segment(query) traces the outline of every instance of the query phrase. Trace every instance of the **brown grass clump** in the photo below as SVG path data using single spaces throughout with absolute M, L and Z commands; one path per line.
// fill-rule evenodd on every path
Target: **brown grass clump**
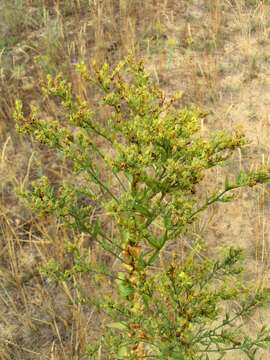
M 15 98 L 21 98 L 32 104 L 41 102 L 37 81 L 45 73 L 63 72 L 83 94 L 87 90 L 74 73 L 74 64 L 82 60 L 87 63 L 94 58 L 114 63 L 130 50 L 143 57 L 154 78 L 170 93 L 177 89 L 184 91 L 183 103 L 196 103 L 211 112 L 207 123 L 201 124 L 204 130 L 242 126 L 252 144 L 229 163 L 231 170 L 245 168 L 248 159 L 255 166 L 269 163 L 269 128 L 270 82 L 268 77 L 270 45 L 270 5 L 268 1 L 250 0 L 204 0 L 200 1 L 172 0 L 127 1 L 123 0 L 20 0 L 0 0 L 0 137 L 1 141 L 0 162 L 1 195 L 0 202 L 0 359 L 34 359 L 67 360 L 86 359 L 85 348 L 90 339 L 97 336 L 103 321 L 91 303 L 92 294 L 109 291 L 109 285 L 98 288 L 83 276 L 58 285 L 40 274 L 40 268 L 53 259 L 68 267 L 72 260 L 72 255 L 67 255 L 64 244 L 73 240 L 96 262 L 102 255 L 94 248 L 89 249 L 88 239 L 67 232 L 52 218 L 39 219 L 25 209 L 16 196 L 16 191 L 25 187 L 43 172 L 50 172 L 56 182 L 69 173 L 68 164 L 64 165 L 47 150 L 19 137 L 15 132 L 12 117 Z M 194 227 L 194 236 L 207 238 L 212 246 L 236 243 L 245 248 L 248 258 L 246 264 L 253 281 L 269 281 L 269 271 L 270 231 L 268 218 L 270 214 L 270 193 L 267 185 L 261 185 L 256 191 L 242 193 L 232 207 L 223 206 L 221 212 L 216 204 Z M 220 168 L 215 172 L 217 184 L 224 177 L 224 168 Z M 85 306 L 78 300 L 79 290 L 85 289 Z M 258 314 L 255 324 L 251 324 L 250 331 L 259 324 L 262 314 Z M 52 104 L 48 111 L 52 114 L 56 111 Z M 102 259 L 110 264 L 111 259 Z M 182 244 L 189 240 L 184 238 Z M 183 250 L 183 245 L 177 250 Z

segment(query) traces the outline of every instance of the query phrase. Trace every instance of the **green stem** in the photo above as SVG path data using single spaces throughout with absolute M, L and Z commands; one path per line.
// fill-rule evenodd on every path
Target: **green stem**
M 90 174 L 90 175 L 100 187 L 104 190 L 118 203 L 119 203 L 118 199 L 116 197 L 107 186 L 108 185 L 105 185 L 95 173 L 93 169 L 94 168 L 89 167 L 87 170 L 88 174 Z
M 103 154 L 98 148 L 97 146 L 92 143 L 90 145 L 102 159 L 106 165 L 108 165 L 104 155 Z M 124 185 L 123 183 L 117 174 L 113 170 L 112 172 L 113 174 L 116 178 L 123 190 L 126 192 L 127 190 Z

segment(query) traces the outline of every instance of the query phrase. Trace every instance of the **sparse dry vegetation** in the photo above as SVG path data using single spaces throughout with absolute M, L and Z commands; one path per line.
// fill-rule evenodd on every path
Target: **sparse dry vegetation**
M 47 276 L 50 269 L 55 273 L 57 266 L 68 270 L 74 262 L 74 253 L 70 247 L 71 243 L 94 264 L 103 264 L 116 271 L 118 264 L 86 236 L 66 228 L 51 215 L 40 217 L 28 209 L 19 199 L 18 194 L 43 175 L 48 176 L 56 187 L 65 179 L 73 179 L 69 161 L 56 156 L 52 150 L 17 135 L 12 115 L 16 98 L 22 99 L 25 113 L 29 115 L 30 105 L 41 107 L 48 116 L 61 115 L 55 102 L 47 101 L 45 108 L 38 81 L 48 73 L 53 76 L 61 72 L 72 84 L 77 93 L 93 102 L 97 97 L 96 91 L 86 85 L 75 72 L 75 65 L 82 62 L 89 66 L 94 58 L 98 64 L 106 61 L 113 66 L 130 51 L 145 60 L 145 65 L 153 80 L 170 95 L 179 90 L 184 91 L 178 106 L 194 104 L 210 113 L 201 120 L 201 130 L 207 134 L 213 130 L 241 127 L 251 143 L 237 152 L 224 166 L 209 171 L 199 192 L 206 196 L 215 186 L 223 186 L 225 177 L 240 171 L 269 165 L 269 129 L 270 84 L 268 80 L 270 40 L 270 5 L 268 1 L 250 0 L 66 0 L 0 0 L 0 131 L 1 145 L 0 168 L 1 187 L 0 306 L 0 359 L 31 359 L 66 360 L 87 359 L 86 350 L 91 341 L 98 339 L 104 328 L 106 319 L 93 304 L 95 298 L 111 293 L 110 281 L 99 273 L 91 276 L 81 273 L 56 281 Z M 187 235 L 182 235 L 167 251 L 174 250 L 183 262 L 192 242 L 199 239 L 207 241 L 207 254 L 213 254 L 224 245 L 237 245 L 244 249 L 246 278 L 259 286 L 269 283 L 269 260 L 270 232 L 268 218 L 270 214 L 269 189 L 268 184 L 262 184 L 253 189 L 239 192 L 233 204 L 214 204 L 192 226 L 192 231 Z M 269 323 L 269 309 L 259 311 L 245 326 L 246 333 L 254 335 L 264 322 Z M 260 356 L 266 360 L 269 355 L 267 351 Z M 105 110 L 100 118 L 106 118 Z M 239 353 L 235 358 L 243 359 Z M 232 306 L 237 309 L 236 300 Z

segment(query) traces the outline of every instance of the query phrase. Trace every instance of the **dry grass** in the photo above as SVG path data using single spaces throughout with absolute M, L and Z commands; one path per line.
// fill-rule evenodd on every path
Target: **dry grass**
M 29 103 L 40 101 L 37 80 L 45 72 L 63 72 L 83 92 L 87 91 L 74 74 L 73 64 L 81 60 L 89 61 L 94 57 L 100 61 L 106 60 L 113 64 L 131 49 L 144 58 L 149 69 L 161 86 L 169 92 L 179 89 L 184 91 L 183 103 L 196 103 L 212 112 L 204 129 L 228 128 L 235 126 L 242 126 L 251 140 L 251 146 L 243 153 L 239 153 L 229 165 L 229 171 L 245 167 L 248 159 L 254 166 L 260 163 L 269 163 L 269 134 L 270 81 L 268 76 L 270 68 L 270 5 L 268 1 L 250 0 L 129 0 L 0 0 L 0 137 L 2 141 L 0 159 L 1 196 L 0 201 L 0 359 L 33 359 L 68 360 L 86 359 L 84 354 L 85 348 L 90 339 L 98 335 L 102 320 L 89 301 L 93 292 L 106 291 L 106 289 L 95 289 L 94 284 L 83 276 L 72 279 L 59 285 L 40 275 L 39 268 L 53 258 L 68 267 L 72 261 L 63 244 L 69 240 L 75 241 L 92 259 L 101 257 L 97 249 L 89 248 L 87 240 L 66 232 L 54 219 L 38 219 L 28 212 L 18 200 L 14 192 L 26 186 L 43 171 L 41 165 L 58 181 L 69 171 L 64 166 L 55 161 L 48 151 L 19 138 L 15 133 L 11 115 L 15 98 L 20 97 Z M 254 192 L 241 193 L 233 206 L 211 209 L 194 228 L 195 235 L 204 237 L 213 246 L 236 243 L 246 248 L 249 276 L 256 281 L 269 279 L 270 228 L 268 219 L 270 214 L 270 192 L 268 186 L 262 186 Z M 225 173 L 221 167 L 212 175 L 219 184 Z M 85 292 L 85 304 L 80 303 L 81 289 Z M 260 323 L 259 315 L 255 322 Z

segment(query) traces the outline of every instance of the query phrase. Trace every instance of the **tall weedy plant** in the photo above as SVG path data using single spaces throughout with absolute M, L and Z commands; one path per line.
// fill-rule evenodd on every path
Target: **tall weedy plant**
M 88 234 L 106 252 L 119 260 L 119 270 L 115 282 L 117 293 L 114 298 L 103 300 L 102 307 L 114 320 L 108 323 L 108 330 L 96 345 L 89 346 L 89 358 L 120 359 L 211 359 L 222 359 L 233 351 L 243 352 L 250 359 L 255 359 L 260 348 L 268 347 L 270 343 L 269 328 L 263 327 L 253 339 L 244 333 L 242 320 L 268 301 L 268 291 L 259 287 L 251 289 L 239 278 L 242 269 L 239 264 L 242 256 L 240 249 L 231 248 L 217 260 L 202 257 L 197 245 L 187 253 L 184 262 L 177 261 L 177 256 L 162 256 L 164 249 L 185 234 L 199 215 L 213 203 L 230 201 L 232 191 L 245 186 L 252 187 L 259 183 L 269 183 L 270 177 L 268 169 L 262 168 L 257 171 L 241 172 L 234 180 L 226 178 L 223 189 L 215 191 L 205 199 L 198 195 L 198 190 L 207 170 L 221 164 L 229 158 L 234 150 L 245 145 L 246 140 L 242 133 L 222 131 L 206 135 L 201 133 L 200 120 L 205 114 L 196 108 L 177 108 L 178 95 L 168 99 L 160 88 L 152 82 L 142 63 L 128 57 L 111 70 L 107 63 L 100 68 L 94 63 L 91 72 L 83 63 L 76 66 L 80 76 L 89 84 L 99 89 L 100 99 L 94 101 L 75 94 L 70 84 L 59 75 L 55 77 L 48 76 L 41 86 L 45 99 L 54 99 L 62 109 L 56 119 L 42 118 L 40 109 L 32 107 L 29 117 L 23 114 L 21 101 L 17 101 L 15 115 L 19 131 L 54 149 L 70 162 L 77 181 L 63 181 L 62 186 L 53 187 L 46 176 L 34 183 L 32 189 L 23 193 L 32 207 L 43 214 L 52 213 L 77 231 Z M 76 254 L 74 266 L 61 275 L 65 277 L 71 273 L 91 271 L 91 264 L 73 247 Z M 236 300 L 240 304 L 227 313 L 225 304 Z M 55 268 L 51 267 L 47 272 L 56 274 Z

